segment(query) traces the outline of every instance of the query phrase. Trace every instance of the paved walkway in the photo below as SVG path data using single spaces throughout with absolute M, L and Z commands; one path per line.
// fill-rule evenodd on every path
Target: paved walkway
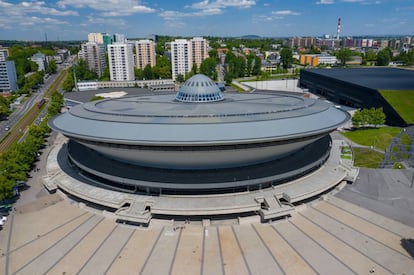
M 117 224 L 114 220 L 85 210 L 66 199 L 30 212 L 13 212 L 4 228 L 0 233 L 0 274 L 129 274 L 133 273 L 148 274 L 368 274 L 409 274 L 414 269 L 413 248 L 414 228 L 405 225 L 328 194 L 325 200 L 316 201 L 303 207 L 290 218 L 266 224 L 254 223 L 239 224 L 230 221 L 204 226 L 198 223 L 191 223 L 156 220 L 147 228 Z
M 405 166 L 408 166 L 414 168 L 414 126 L 410 126 L 405 128 L 395 137 L 394 137 L 389 146 L 388 146 L 384 155 L 384 159 L 379 166 L 379 168 L 393 168 L 394 163 L 405 163 Z M 409 136 L 411 140 L 411 144 L 407 145 L 401 144 L 401 138 L 404 134 Z

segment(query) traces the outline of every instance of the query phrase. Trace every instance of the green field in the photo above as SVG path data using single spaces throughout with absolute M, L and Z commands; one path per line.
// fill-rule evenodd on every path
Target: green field
M 404 120 L 408 124 L 414 123 L 414 90 L 406 91 L 384 90 L 379 92 L 387 101 L 397 112 Z
M 371 146 L 385 151 L 387 147 L 390 143 L 393 138 L 400 133 L 401 129 L 396 127 L 381 127 L 383 128 L 369 129 L 365 129 L 353 131 L 345 132 L 342 133 L 344 136 L 356 143 L 367 146 Z
M 354 152 L 354 165 L 358 167 L 374 168 L 378 168 L 379 165 L 383 159 L 384 155 L 383 154 L 373 150 L 365 148 L 353 148 Z

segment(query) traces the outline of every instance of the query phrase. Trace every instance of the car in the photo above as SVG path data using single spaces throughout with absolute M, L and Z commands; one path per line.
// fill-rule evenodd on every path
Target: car
M 10 129 L 9 126 L 6 126 L 5 129 L 5 131 L 8 131 Z
M 2 217 L 0 220 L 0 226 L 4 226 L 5 222 L 7 221 L 7 217 L 3 216 Z

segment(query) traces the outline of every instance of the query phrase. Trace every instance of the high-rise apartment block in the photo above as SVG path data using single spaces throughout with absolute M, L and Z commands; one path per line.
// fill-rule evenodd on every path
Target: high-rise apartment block
M 109 61 L 110 77 L 111 81 L 117 81 L 134 80 L 135 78 L 134 69 L 133 44 L 118 42 L 120 43 L 114 43 L 108 46 L 108 57 Z
M 171 51 L 172 73 L 172 77 L 175 81 L 178 75 L 186 76 L 184 75 L 191 70 L 192 60 L 192 56 L 190 52 L 191 48 L 191 45 L 189 41 L 185 39 L 177 39 L 171 43 Z
M 5 47 L 0 46 L 0 62 L 2 61 L 6 61 L 8 56 L 9 56 L 9 49 Z
M 82 51 L 82 56 L 86 61 L 90 70 L 95 71 L 98 76 L 102 76 L 103 73 L 107 66 L 106 61 L 104 44 L 95 42 L 88 42 L 81 45 Z
M 17 76 L 16 69 L 14 61 L 0 61 L 0 92 L 7 92 L 14 91 L 18 90 L 17 81 Z
M 112 40 L 112 36 L 110 34 L 106 33 L 89 33 L 88 36 L 88 42 L 94 42 L 99 44 L 103 44 L 104 46 L 105 51 L 107 50 L 107 46 L 113 42 Z
M 172 76 L 174 81 L 179 74 L 185 76 L 191 69 L 195 63 L 199 69 L 202 62 L 208 57 L 207 48 L 207 40 L 201 37 L 196 37 L 190 40 L 182 39 L 178 39 L 172 42 L 171 43 L 171 52 L 172 72 Z
M 154 67 L 156 63 L 155 43 L 153 41 L 149 40 L 140 40 L 135 42 L 136 65 L 136 67 L 143 70 L 148 64 L 152 67 Z
M 194 38 L 190 40 L 191 44 L 192 63 L 195 63 L 197 66 L 199 69 L 201 64 L 206 58 L 210 57 L 208 56 L 207 47 L 207 40 L 201 37 L 194 37 Z

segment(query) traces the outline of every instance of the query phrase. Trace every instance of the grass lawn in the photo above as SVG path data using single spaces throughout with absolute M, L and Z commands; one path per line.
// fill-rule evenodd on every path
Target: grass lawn
M 374 168 L 378 168 L 379 165 L 383 159 L 384 155 L 383 154 L 373 150 L 365 148 L 353 148 L 354 152 L 354 165 L 359 167 Z
M 401 130 L 400 128 L 392 127 L 381 127 L 383 128 L 371 129 L 366 129 L 344 132 L 342 134 L 349 139 L 358 144 L 368 146 L 374 146 L 374 147 L 385 151 L 385 150 L 390 143 L 393 137 L 395 137 Z
M 406 145 L 411 145 L 412 141 L 408 134 L 404 133 L 405 134 L 401 135 L 400 142 L 401 144 Z M 414 113 L 414 110 L 413 111 Z
M 394 162 L 393 169 L 405 169 L 405 166 L 401 163 L 397 163 L 399 162 L 395 163 Z
M 414 123 L 414 90 L 408 91 L 398 91 L 388 90 L 384 90 L 379 92 L 406 122 L 407 124 Z

